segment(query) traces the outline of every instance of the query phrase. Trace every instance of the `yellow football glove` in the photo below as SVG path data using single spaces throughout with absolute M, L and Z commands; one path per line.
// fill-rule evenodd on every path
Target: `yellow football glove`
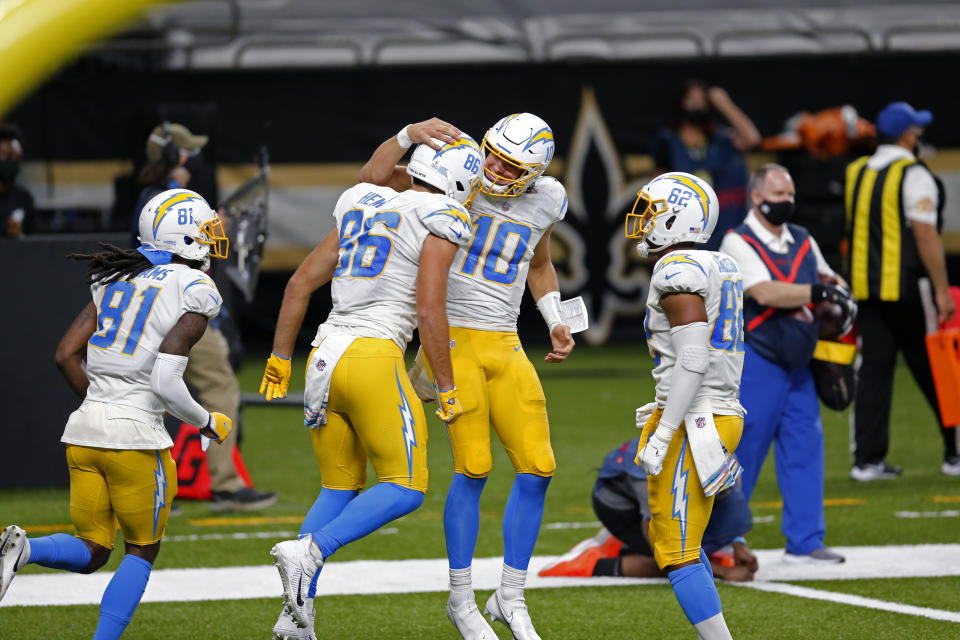
M 463 412 L 463 408 L 457 397 L 457 390 L 454 386 L 451 390 L 442 391 L 435 387 L 438 405 L 435 413 L 440 420 L 448 425 L 454 422 Z
M 223 442 L 228 436 L 232 429 L 232 420 L 224 414 L 217 412 L 211 412 L 207 426 L 201 430 L 201 442 L 202 450 L 206 451 L 211 441 L 215 441 L 219 444 Z
M 287 396 L 291 375 L 291 358 L 283 358 L 272 352 L 268 359 L 264 374 L 259 391 L 259 393 L 264 394 L 267 401 L 277 398 L 283 398 Z

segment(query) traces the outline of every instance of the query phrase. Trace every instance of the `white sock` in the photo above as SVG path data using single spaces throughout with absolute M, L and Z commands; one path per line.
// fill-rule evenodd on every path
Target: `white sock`
M 449 569 L 450 585 L 450 592 L 449 599 L 455 606 L 465 601 L 475 599 L 474 592 L 472 588 L 472 570 L 470 566 L 460 569 Z
M 722 612 L 715 615 L 700 622 L 694 625 L 699 637 L 703 640 L 733 640 L 725 622 Z
M 527 571 L 514 568 L 504 564 L 502 571 L 500 592 L 505 600 L 515 600 L 523 597 L 525 582 Z

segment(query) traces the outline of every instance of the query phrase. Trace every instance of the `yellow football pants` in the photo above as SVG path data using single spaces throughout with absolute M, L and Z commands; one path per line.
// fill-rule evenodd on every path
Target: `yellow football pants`
M 332 489 L 359 490 L 365 486 L 368 455 L 380 482 L 393 483 L 426 493 L 428 484 L 427 455 L 427 428 L 422 405 L 415 393 L 406 372 L 402 351 L 390 339 L 360 338 L 354 341 L 339 360 L 332 375 L 325 423 L 311 430 L 313 449 L 321 471 L 322 486 Z
M 109 549 L 113 549 L 118 522 L 126 542 L 142 546 L 153 544 L 163 537 L 172 501 L 177 491 L 176 466 L 168 450 L 120 450 L 95 448 L 67 444 L 66 451 L 70 480 L 70 510 L 77 537 L 89 540 Z
M 700 544 L 711 513 L 715 496 L 706 497 L 696 471 L 686 433 L 685 425 L 681 424 L 671 442 L 664 460 L 662 471 L 656 476 L 647 476 L 647 487 L 652 518 L 649 529 L 649 535 L 656 562 L 661 569 L 700 558 Z M 743 417 L 728 415 L 714 415 L 714 421 L 721 440 L 728 451 L 733 452 L 739 443 L 743 427 Z M 639 443 L 640 450 L 646 443 L 647 439 L 657 426 L 663 409 L 657 409 L 645 425 Z
M 523 351 L 518 335 L 514 332 L 496 332 L 450 327 L 451 355 L 458 396 L 464 410 L 463 415 L 447 428 L 456 472 L 475 478 L 486 477 L 491 470 L 490 431 L 492 427 L 510 459 L 516 472 L 549 477 L 555 473 L 556 464 L 551 444 L 544 392 L 534 368 Z

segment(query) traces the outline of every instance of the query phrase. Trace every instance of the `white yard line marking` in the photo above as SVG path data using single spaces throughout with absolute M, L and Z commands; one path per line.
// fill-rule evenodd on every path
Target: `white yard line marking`
M 299 531 L 259 531 L 255 532 L 244 532 L 197 534 L 186 534 L 170 536 L 165 536 L 162 542 L 188 542 L 218 540 L 276 539 L 282 540 L 295 538 L 299 535 Z M 379 535 L 391 535 L 399 533 L 399 529 L 395 527 L 384 527 L 375 532 Z
M 556 522 L 546 523 L 542 525 L 542 529 L 549 530 L 579 529 L 588 528 L 598 528 L 603 525 L 598 521 L 588 521 L 582 522 Z
M 775 581 L 946 576 L 960 575 L 960 544 L 871 547 L 834 547 L 847 558 L 841 565 L 799 565 L 784 563 L 782 550 L 755 550 L 760 564 L 754 585 Z M 152 574 L 144 596 L 145 602 L 211 600 L 230 600 L 280 597 L 280 583 L 275 569 L 269 564 L 265 547 L 262 566 L 155 570 Z M 413 560 L 365 560 L 342 562 L 333 561 L 324 566 L 318 589 L 319 595 L 346 595 L 392 593 L 442 592 L 448 589 L 447 560 L 441 558 Z M 59 572 L 18 575 L 0 606 L 35 606 L 97 604 L 113 574 L 108 572 L 83 575 Z M 556 560 L 558 556 L 538 556 L 531 559 L 527 583 L 529 588 L 647 584 L 665 583 L 665 579 L 595 578 L 541 578 L 536 575 L 541 568 Z M 502 558 L 476 558 L 472 570 L 475 589 L 493 589 L 499 586 Z M 287 532 L 259 532 L 275 536 Z
M 169 536 L 163 537 L 163 543 L 172 542 L 187 542 L 217 540 L 236 540 L 259 539 L 291 539 L 298 536 L 298 531 L 259 531 L 254 532 L 215 533 L 205 534 L 188 534 Z
M 744 587 L 767 592 L 771 592 L 805 598 L 826 601 L 884 611 L 929 618 L 939 620 L 960 623 L 960 612 L 947 611 L 880 600 L 851 594 L 821 590 L 789 584 L 773 582 L 756 582 L 752 583 L 731 583 Z
M 913 519 L 920 518 L 954 517 L 960 517 L 960 510 L 942 510 L 940 511 L 895 511 L 894 515 L 899 518 Z

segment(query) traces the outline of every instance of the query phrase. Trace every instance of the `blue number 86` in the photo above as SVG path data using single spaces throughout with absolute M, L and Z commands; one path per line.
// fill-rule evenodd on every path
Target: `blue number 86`
M 479 156 L 473 155 L 468 155 L 464 164 L 463 168 L 473 173 L 478 173 L 480 166 L 480 160 Z

